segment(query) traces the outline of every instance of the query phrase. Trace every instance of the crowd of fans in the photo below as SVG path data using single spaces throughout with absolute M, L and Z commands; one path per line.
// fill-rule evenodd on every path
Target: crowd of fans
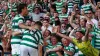
M 0 0 L 0 43 L 1 55 L 4 56 L 99 56 L 100 46 L 100 1 L 96 0 Z

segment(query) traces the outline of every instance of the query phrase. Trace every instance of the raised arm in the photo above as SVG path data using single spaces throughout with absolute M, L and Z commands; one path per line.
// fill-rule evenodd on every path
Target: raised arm
M 70 18 L 70 23 L 73 28 L 76 26 L 73 22 L 73 19 L 75 15 L 75 12 L 72 12 L 72 14 Z
M 89 28 L 87 28 L 85 35 L 82 41 L 88 41 L 89 39 Z
M 64 48 L 64 50 L 68 55 L 73 56 L 74 53 L 71 51 L 65 50 Z
M 50 52 L 55 52 L 61 50 L 62 46 L 58 46 L 58 47 L 51 49 L 50 49 L 46 51 L 47 53 Z
M 61 37 L 64 38 L 65 38 L 72 42 L 72 38 L 69 37 L 63 34 L 57 32 L 56 34 Z
M 70 32 L 69 37 L 73 38 L 74 36 L 73 35 L 75 31 L 75 29 L 74 29 Z
M 20 22 L 19 27 L 23 29 L 27 29 L 31 30 L 33 28 L 25 25 L 26 24 L 21 23 Z
M 94 10 L 96 10 L 96 6 L 93 1 L 94 0 L 89 0 L 89 2 Z
M 20 35 L 22 33 L 17 31 L 16 32 L 12 32 L 12 36 Z

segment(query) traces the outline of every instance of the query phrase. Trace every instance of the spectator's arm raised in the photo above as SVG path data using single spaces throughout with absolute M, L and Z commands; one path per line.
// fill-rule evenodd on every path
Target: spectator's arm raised
M 76 26 L 73 22 L 73 19 L 75 15 L 75 12 L 70 13 L 72 14 L 70 18 L 70 23 L 73 28 Z

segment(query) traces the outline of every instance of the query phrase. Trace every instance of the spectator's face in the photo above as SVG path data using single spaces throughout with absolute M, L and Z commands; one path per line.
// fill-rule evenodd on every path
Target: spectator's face
M 58 13 L 54 13 L 54 17 L 58 17 L 60 15 Z
M 79 32 L 76 32 L 76 37 L 77 35 L 76 39 L 79 40 L 83 37 L 83 34 Z
M 43 20 L 43 26 L 48 26 L 49 24 L 49 22 L 45 20 L 44 22 Z
M 23 12 L 24 16 L 28 15 L 28 11 L 27 7 L 24 7 L 24 9 L 22 9 L 22 14 Z
M 51 42 L 53 45 L 57 44 L 57 40 L 56 37 L 52 36 L 51 38 Z
M 61 27 L 62 29 L 66 29 L 66 25 L 64 24 L 62 24 Z
M 49 16 L 46 16 L 43 18 L 49 21 L 50 20 Z
M 96 15 L 100 21 L 100 9 L 96 11 Z
M 38 14 L 40 13 L 40 10 L 37 8 L 35 8 L 34 11 L 37 15 Z
M 88 0 L 83 0 L 83 3 L 86 3 L 84 4 L 88 3 Z
M 80 14 L 80 11 L 77 7 L 76 10 L 77 14 Z
M 34 20 L 31 24 L 31 26 L 34 26 L 35 24 Z
M 87 15 L 86 13 L 87 17 L 89 17 L 91 19 L 93 15 L 92 12 L 93 11 L 88 11 Z
M 48 37 L 50 34 L 50 33 L 47 29 L 44 33 L 44 38 Z
M 63 38 L 62 40 L 62 44 L 65 46 L 68 46 L 69 45 L 69 41 L 68 40 Z
M 68 19 L 67 18 L 63 18 L 62 21 L 67 24 L 68 24 Z
M 66 13 L 66 8 L 62 8 L 62 13 Z
M 3 13 L 3 17 L 7 16 L 6 15 L 6 13 Z
M 7 10 L 8 8 L 8 6 L 4 6 L 4 10 Z
M 84 19 L 82 19 L 80 20 L 80 24 L 83 28 L 84 27 L 86 23 L 85 23 Z
M 27 20 L 26 23 L 27 26 L 31 26 L 31 21 Z
M 80 22 L 79 18 L 78 20 L 77 18 L 75 21 L 76 24 L 79 24 Z

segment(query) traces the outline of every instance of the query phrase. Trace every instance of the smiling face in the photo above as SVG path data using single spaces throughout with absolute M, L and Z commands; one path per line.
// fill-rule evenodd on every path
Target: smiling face
M 43 35 L 44 37 L 45 38 L 49 36 L 51 32 L 48 30 L 46 30 Z
M 49 23 L 47 20 L 44 20 L 43 22 L 43 26 L 48 27 Z
M 27 20 L 26 23 L 27 26 L 31 26 L 31 21 L 29 20 Z
M 83 37 L 83 34 L 81 32 L 77 32 L 75 33 L 76 35 L 76 39 L 79 40 Z
M 35 13 L 38 14 L 40 13 L 40 9 L 36 7 L 34 10 Z
M 80 21 L 80 25 L 83 27 L 87 26 L 86 25 L 85 19 L 81 19 Z
M 67 12 L 66 8 L 62 8 L 62 13 L 66 13 Z
M 88 11 L 87 15 L 86 13 L 87 17 L 89 17 L 91 19 L 93 15 L 92 11 Z
M 62 43 L 64 46 L 68 46 L 70 42 L 66 39 L 64 38 L 62 38 Z
M 52 45 L 56 45 L 57 44 L 57 40 L 56 37 L 52 36 L 51 37 L 51 41 Z
M 64 24 L 61 24 L 61 28 L 64 29 L 66 29 L 66 24 L 62 23 Z

